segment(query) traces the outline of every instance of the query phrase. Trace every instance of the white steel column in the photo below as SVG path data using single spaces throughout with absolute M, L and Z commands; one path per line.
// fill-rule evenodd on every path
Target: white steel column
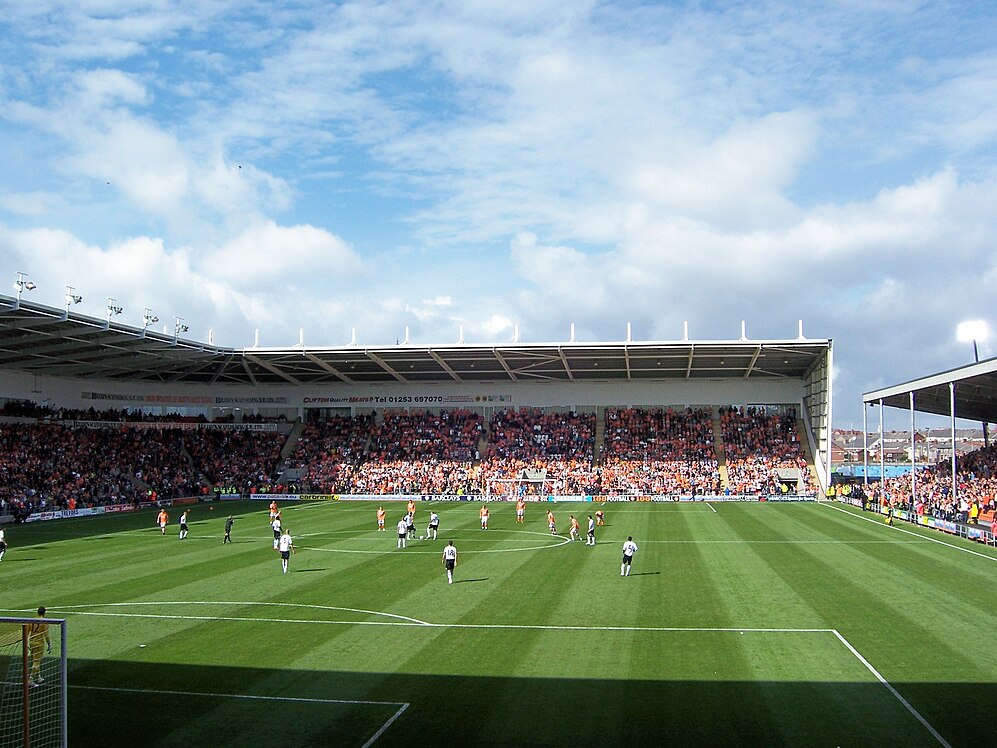
M 832 382 L 833 378 L 833 345 L 830 341 L 828 345 L 825 379 L 826 391 L 826 417 L 823 426 L 826 448 L 826 468 L 825 473 L 826 479 L 825 492 L 830 489 L 832 480 L 832 432 L 833 398 Z
M 949 382 L 950 398 L 950 431 L 951 453 L 952 491 L 952 498 L 954 502 L 957 498 L 957 483 L 956 470 L 957 466 L 956 453 L 956 437 L 955 414 L 955 382 Z
M 911 502 L 913 503 L 916 499 L 916 443 L 915 420 L 915 395 L 912 390 L 909 394 L 910 412 L 911 464 Z
M 868 404 L 863 402 L 863 458 L 864 476 L 863 485 L 867 491 L 868 486 L 868 437 L 867 416 Z
M 880 453 L 880 462 L 881 474 L 880 481 L 881 505 L 885 500 L 885 437 L 883 419 L 883 400 L 879 399 L 879 414 L 880 418 L 879 423 Z

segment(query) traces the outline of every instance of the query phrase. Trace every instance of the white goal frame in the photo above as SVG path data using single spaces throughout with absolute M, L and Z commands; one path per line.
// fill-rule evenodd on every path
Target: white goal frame
M 547 486 L 554 482 L 548 478 L 539 479 L 519 478 L 488 478 L 485 487 L 485 496 L 489 498 L 493 496 L 511 496 L 515 498 L 519 497 L 518 489 L 520 485 L 525 484 L 536 486 L 540 486 L 542 495 L 548 493 Z M 512 490 L 508 491 L 501 490 L 506 486 L 511 486 Z M 493 490 L 493 486 L 499 489 L 498 491 Z M 536 494 L 526 494 L 535 496 Z
M 58 654 L 48 655 L 49 659 L 58 659 L 58 671 L 59 745 L 64 748 L 68 747 L 68 693 L 67 620 L 58 618 L 18 617 L 0 616 L 0 625 L 7 624 L 21 627 L 20 657 L 20 667 L 15 679 L 7 679 L 12 673 L 0 673 L 0 704 L 5 706 L 11 702 L 18 702 L 20 710 L 20 723 L 21 727 L 20 744 L 24 748 L 32 748 L 30 724 L 32 720 L 29 644 L 28 646 L 29 627 L 42 620 L 49 626 L 50 638 L 54 638 L 52 629 L 58 628 Z M 6 725 L 0 722 L 0 740 L 6 740 Z M 12 642 L 13 648 L 17 649 L 18 643 Z

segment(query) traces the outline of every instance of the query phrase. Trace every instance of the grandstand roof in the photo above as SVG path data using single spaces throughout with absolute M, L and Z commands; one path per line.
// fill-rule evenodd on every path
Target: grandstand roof
M 41 375 L 123 381 L 261 385 L 266 384 L 483 382 L 506 381 L 607 381 L 723 378 L 727 379 L 800 378 L 830 350 L 830 340 L 709 341 L 503 344 L 497 345 L 469 344 L 317 347 L 295 346 L 283 348 L 226 348 L 109 322 L 0 295 L 0 369 L 13 369 Z
M 949 383 L 955 383 L 955 417 L 990 423 L 997 422 L 997 357 L 983 361 L 867 393 L 863 394 L 863 403 L 874 404 L 882 400 L 884 406 L 910 409 L 910 393 L 914 392 L 914 407 L 915 411 L 949 416 L 951 409 Z

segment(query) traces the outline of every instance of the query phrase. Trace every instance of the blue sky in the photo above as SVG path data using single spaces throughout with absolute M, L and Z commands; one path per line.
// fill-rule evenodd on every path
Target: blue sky
M 959 321 L 982 318 L 995 330 L 992 299 L 997 283 L 997 15 L 994 3 L 843 0 L 836 2 L 376 2 L 179 0 L 0 0 L 0 265 L 39 284 L 31 299 L 61 307 L 66 284 L 85 296 L 77 311 L 101 317 L 109 295 L 126 308 L 119 320 L 139 326 L 144 306 L 169 322 L 183 316 L 193 338 L 239 347 L 251 345 L 257 327 L 262 345 L 315 344 L 345 344 L 355 326 L 360 344 L 391 344 L 409 327 L 413 343 L 454 343 L 462 324 L 467 342 L 507 343 L 518 324 L 523 342 L 566 340 L 571 321 L 580 340 L 622 340 L 629 320 L 637 340 L 680 339 L 685 319 L 694 338 L 737 338 L 744 318 L 749 338 L 794 338 L 801 318 L 808 336 L 834 338 L 836 426 L 861 423 L 861 392 L 966 363 L 973 350 L 954 336 Z

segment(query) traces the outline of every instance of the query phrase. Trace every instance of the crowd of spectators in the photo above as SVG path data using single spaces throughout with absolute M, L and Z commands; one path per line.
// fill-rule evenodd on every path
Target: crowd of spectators
M 742 407 L 721 408 L 719 412 L 722 428 L 729 489 L 731 493 L 758 495 L 781 492 L 782 486 L 778 471 L 797 471 L 798 481 L 802 483 L 802 493 L 813 494 L 813 483 L 799 439 L 795 409 L 790 408 L 778 413 L 767 413 L 764 408 Z
M 198 430 L 183 431 L 184 446 L 192 461 L 194 470 L 206 479 L 209 485 L 232 487 L 249 492 L 256 487 L 275 484 L 282 468 L 281 452 L 287 440 L 286 434 L 276 431 L 232 430 L 226 429 Z
M 55 424 L 40 425 L 2 424 L 0 428 L 0 491 L 11 506 L 36 510 L 77 508 L 138 501 L 153 489 L 163 497 L 190 495 L 199 489 L 199 484 L 192 478 L 183 449 L 180 431 L 153 431 L 74 429 Z
M 472 463 L 479 458 L 479 443 L 484 431 L 483 418 L 478 414 L 461 408 L 435 413 L 419 411 L 409 413 L 386 411 L 372 432 L 367 454 L 352 476 L 352 484 L 356 493 L 409 493 L 468 493 Z
M 495 493 L 550 493 L 573 494 L 591 493 L 598 475 L 593 464 L 596 418 L 595 413 L 559 412 L 545 412 L 540 408 L 504 409 L 495 413 L 489 423 L 488 445 L 475 480 L 480 490 Z
M 155 428 L 130 427 L 133 411 L 54 410 L 8 401 L 2 413 L 27 418 L 49 414 L 37 424 L 20 422 L 0 425 L 0 499 L 64 508 L 71 499 L 79 506 L 139 500 L 151 490 L 163 498 L 196 495 L 221 486 L 233 492 L 280 491 L 279 477 L 287 467 L 299 471 L 294 485 L 303 492 L 375 494 L 501 493 L 506 494 L 713 494 L 721 491 L 711 408 L 675 409 L 607 409 L 601 460 L 595 460 L 596 413 L 547 411 L 537 408 L 504 409 L 494 412 L 486 427 L 482 415 L 468 410 L 415 411 L 332 417 L 305 424 L 289 458 L 281 457 L 287 438 L 283 432 L 168 426 L 183 417 L 176 413 L 152 417 L 169 421 Z M 731 493 L 761 494 L 777 490 L 779 469 L 796 468 L 808 491 L 812 485 L 798 437 L 795 414 L 791 410 L 773 414 L 760 409 L 724 408 L 719 413 Z M 993 451 L 967 460 L 959 469 L 992 484 L 996 477 Z M 113 428 L 73 428 L 62 421 L 114 421 Z M 944 505 L 944 479 L 937 476 L 938 503 Z
M 0 497 L 20 513 L 60 509 L 70 509 L 138 502 L 152 495 L 164 499 L 199 495 L 214 485 L 237 486 L 244 491 L 273 483 L 280 467 L 280 453 L 287 436 L 277 432 L 174 429 L 155 429 L 70 427 L 59 423 L 0 423 Z
M 607 409 L 605 433 L 602 451 L 602 467 L 599 477 L 599 492 L 605 494 L 717 494 L 721 488 L 712 423 L 713 412 L 710 408 L 687 409 L 677 412 L 671 409 L 629 409 Z
M 874 505 L 886 503 L 940 519 L 965 523 L 975 514 L 997 510 L 997 445 L 991 445 L 958 457 L 956 463 L 956 490 L 953 496 L 951 462 L 947 460 L 927 468 L 918 470 L 914 478 L 912 495 L 912 480 L 910 475 L 894 477 L 871 485 L 871 498 Z
M 351 492 L 352 488 L 352 477 L 365 452 L 374 429 L 374 415 L 333 416 L 323 420 L 312 420 L 304 426 L 288 465 L 302 473 L 299 483 L 306 492 L 335 494 Z

